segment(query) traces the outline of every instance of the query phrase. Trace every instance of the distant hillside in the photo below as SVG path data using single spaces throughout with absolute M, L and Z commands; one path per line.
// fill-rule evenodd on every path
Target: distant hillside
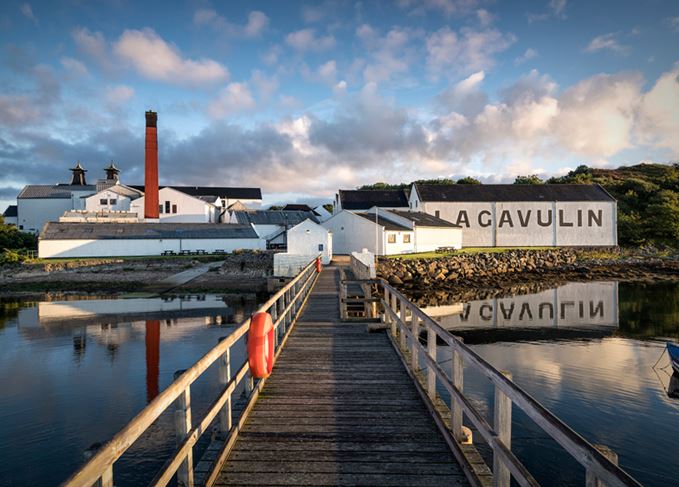
M 671 164 L 641 164 L 610 169 L 589 168 L 583 165 L 563 176 L 543 181 L 536 175 L 521 176 L 517 177 L 514 184 L 601 184 L 618 202 L 618 215 L 619 243 L 623 245 L 666 244 L 679 249 L 679 163 Z M 463 178 L 456 182 L 450 179 L 422 180 L 416 182 L 424 184 L 481 184 L 473 178 Z M 376 183 L 364 186 L 358 189 L 401 189 L 411 184 L 396 184 Z
M 582 166 L 562 177 L 548 179 L 547 184 L 581 183 L 586 184 L 601 184 L 618 202 L 618 217 L 619 239 L 621 245 L 636 245 L 648 243 L 669 245 L 679 248 L 679 163 L 672 164 L 641 164 L 633 166 L 625 166 L 615 169 L 601 169 Z

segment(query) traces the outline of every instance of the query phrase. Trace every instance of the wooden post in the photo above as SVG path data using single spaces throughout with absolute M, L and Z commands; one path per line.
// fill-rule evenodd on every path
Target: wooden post
M 411 330 L 412 334 L 411 347 L 411 367 L 413 371 L 418 370 L 419 366 L 419 349 L 418 345 L 419 339 L 419 318 L 411 311 Z
M 114 487 L 113 478 L 112 465 L 105 468 L 100 478 L 95 484 L 95 487 Z
M 271 305 L 270 311 L 272 322 L 275 323 L 278 317 L 278 299 Z M 274 349 L 276 349 L 278 344 L 281 325 L 279 324 L 274 332 Z
M 219 431 L 224 434 L 225 439 L 232 427 L 232 408 L 231 393 L 229 393 L 227 400 L 219 415 Z M 230 354 L 230 348 L 225 351 L 225 353 L 220 357 L 219 364 L 219 377 L 221 385 L 226 385 L 231 379 Z M 220 338 L 221 341 L 224 338 Z
M 406 335 L 405 331 L 407 328 L 407 306 L 405 300 L 399 300 L 400 312 L 400 316 L 401 324 L 402 328 L 399 327 L 400 335 L 400 345 L 403 350 L 407 350 Z
M 616 465 L 618 465 L 618 455 L 612 450 L 608 447 L 600 444 L 596 444 L 593 446 L 609 460 Z M 589 468 L 586 472 L 586 487 L 604 487 L 607 485 L 597 478 L 595 473 L 591 470 Z
M 388 288 L 384 287 L 384 312 L 382 316 L 382 323 L 386 325 L 390 324 L 390 316 L 387 311 L 387 309 L 389 306 L 390 301 L 389 300 L 389 292 Z
M 348 316 L 346 299 L 347 293 L 346 285 L 344 281 L 345 279 L 345 275 L 344 270 L 340 267 L 339 273 L 339 277 L 340 281 L 339 285 L 340 313 L 340 318 L 342 321 L 346 320 Z
M 397 298 L 396 293 L 391 293 L 391 303 L 390 307 L 394 313 L 395 318 L 393 322 L 392 323 L 392 335 L 394 339 L 395 340 L 396 340 L 398 331 L 398 325 L 397 321 L 398 313 L 397 302 Z
M 437 340 L 436 334 L 431 326 L 426 325 L 427 333 L 427 353 L 435 363 L 436 362 L 437 352 L 436 344 Z M 427 368 L 427 388 L 428 394 L 432 401 L 436 399 L 436 375 L 433 367 L 429 366 Z
M 451 427 L 454 438 L 461 443 L 466 439 L 462 429 L 463 423 L 463 412 L 460 404 L 451 395 L 451 402 L 450 406 L 451 414 Z M 451 375 L 451 380 L 454 386 L 462 393 L 463 391 L 463 362 L 462 357 L 459 352 L 452 348 Z M 459 340 L 462 341 L 462 338 L 455 337 Z
M 187 387 L 176 400 L 175 415 L 175 429 L 177 445 L 181 444 L 192 427 L 191 420 L 190 387 Z M 192 450 L 189 450 L 184 460 L 177 471 L 177 481 L 179 486 L 184 487 L 193 487 L 194 483 L 193 474 L 193 465 Z M 185 371 L 177 371 L 174 378 L 176 379 Z
M 511 399 L 507 397 L 496 385 L 494 397 L 494 429 L 500 441 L 511 451 L 511 436 L 512 404 Z M 511 475 L 509 470 L 502 461 L 497 453 L 493 453 L 493 487 L 510 487 Z M 513 375 L 508 371 L 500 371 L 504 376 L 511 380 Z

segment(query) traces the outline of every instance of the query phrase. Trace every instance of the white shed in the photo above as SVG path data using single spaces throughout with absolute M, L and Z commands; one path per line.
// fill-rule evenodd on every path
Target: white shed
M 218 196 L 193 196 L 171 187 L 163 187 L 159 192 L 159 221 L 163 223 L 219 223 L 219 200 Z M 144 216 L 144 205 L 145 197 L 142 196 L 130 203 L 130 210 L 141 216 Z
M 322 263 L 325 265 L 329 264 L 332 259 L 333 251 L 332 232 L 310 219 L 307 219 L 291 228 L 287 232 L 287 253 L 295 255 L 306 255 L 310 256 L 314 255 L 321 254 Z

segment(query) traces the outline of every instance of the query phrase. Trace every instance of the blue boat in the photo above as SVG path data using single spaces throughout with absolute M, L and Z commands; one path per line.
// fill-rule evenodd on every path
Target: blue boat
M 667 342 L 666 345 L 668 354 L 670 358 L 672 366 L 675 372 L 679 374 L 679 344 L 671 342 Z

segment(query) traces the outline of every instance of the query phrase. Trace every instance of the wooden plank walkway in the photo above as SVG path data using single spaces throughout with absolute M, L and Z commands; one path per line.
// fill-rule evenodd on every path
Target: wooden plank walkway
M 324 268 L 314 288 L 301 318 L 292 332 L 233 449 L 219 474 L 216 485 L 282 486 L 287 485 L 318 486 L 352 485 L 359 486 L 447 486 L 468 485 L 467 480 L 433 421 L 385 333 L 366 333 L 366 324 L 339 322 L 338 269 L 332 266 Z

